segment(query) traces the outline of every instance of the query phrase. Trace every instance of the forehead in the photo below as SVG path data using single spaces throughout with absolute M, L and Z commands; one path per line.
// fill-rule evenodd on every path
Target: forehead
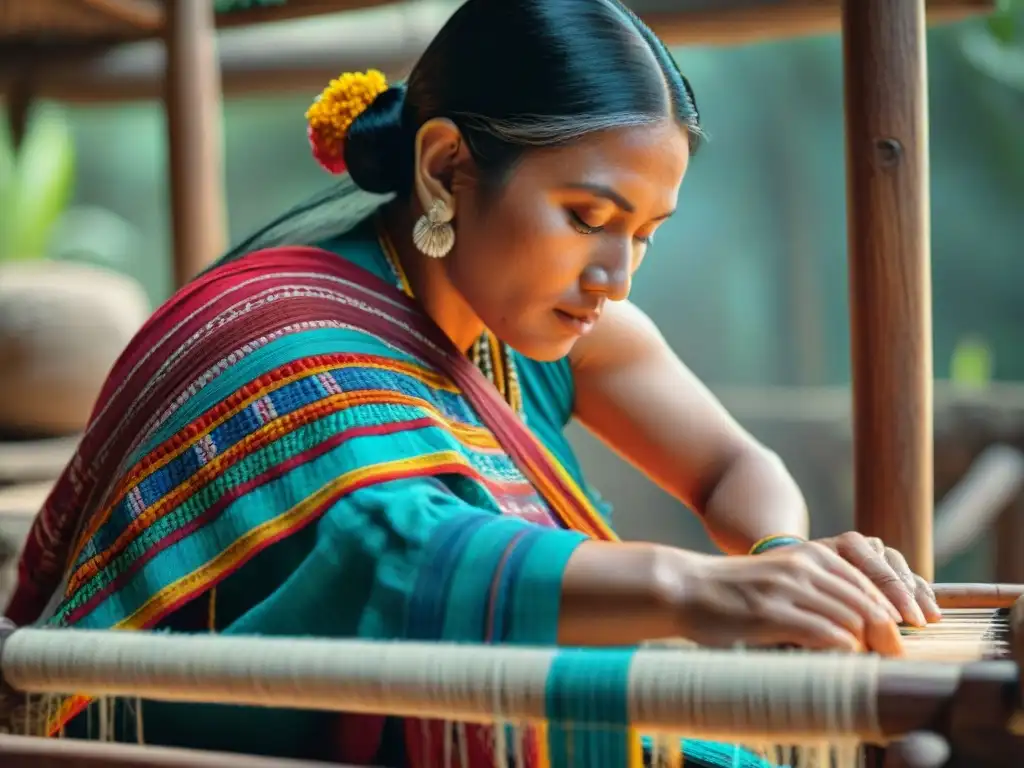
M 585 136 L 569 145 L 527 153 L 517 174 L 530 184 L 561 185 L 585 183 L 609 186 L 640 204 L 644 201 L 672 208 L 689 161 L 689 144 L 687 131 L 669 120 L 655 124 L 635 126 L 599 132 Z

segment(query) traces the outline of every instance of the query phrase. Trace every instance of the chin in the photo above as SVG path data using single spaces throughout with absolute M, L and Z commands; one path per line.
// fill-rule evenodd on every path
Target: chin
M 576 337 L 570 338 L 534 338 L 527 339 L 504 340 L 520 354 L 532 360 L 539 362 L 553 362 L 561 359 L 568 355 L 578 339 Z

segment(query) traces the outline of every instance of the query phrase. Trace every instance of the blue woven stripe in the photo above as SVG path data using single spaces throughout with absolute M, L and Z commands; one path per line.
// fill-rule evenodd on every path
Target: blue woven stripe
M 478 420 L 460 395 L 431 388 L 418 380 L 400 373 L 371 367 L 350 365 L 330 371 L 312 374 L 284 385 L 239 412 L 211 431 L 208 440 L 211 447 L 217 454 L 223 453 L 259 429 L 270 419 L 287 415 L 313 404 L 330 396 L 323 380 L 332 381 L 337 389 L 343 392 L 353 392 L 363 390 L 384 390 L 433 402 L 445 416 L 463 423 L 478 425 Z M 144 507 L 153 504 L 170 490 L 193 475 L 204 464 L 198 452 L 190 449 L 182 453 L 163 468 L 138 484 Z M 260 411 L 260 402 L 267 402 L 266 412 Z
M 489 521 L 482 517 L 474 520 L 459 518 L 440 523 L 430 542 L 430 550 L 418 575 L 414 591 L 409 602 L 406 632 L 409 640 L 430 640 L 445 637 L 446 609 L 449 601 L 456 572 L 451 566 L 462 558 L 475 533 Z M 480 637 L 484 629 L 483 605 L 472 603 L 462 607 L 467 611 L 475 611 L 474 619 L 465 622 L 477 632 L 467 635 L 473 638 Z
M 281 417 L 309 406 L 328 396 L 323 380 L 330 380 L 341 391 L 384 389 L 433 402 L 446 417 L 467 424 L 477 424 L 477 418 L 458 395 L 431 388 L 411 377 L 370 367 L 350 366 L 295 380 L 260 399 L 268 405 L 262 413 L 257 404 L 250 405 L 212 430 L 201 446 L 195 446 L 182 452 L 172 460 L 137 483 L 133 491 L 122 498 L 112 511 L 111 518 L 130 521 L 165 497 L 168 493 L 195 475 L 207 461 L 239 444 L 272 417 Z M 420 416 L 424 413 L 418 409 L 400 405 L 359 405 L 335 414 L 336 418 L 365 423 L 379 423 Z M 480 473 L 499 480 L 513 479 L 519 474 L 506 454 L 478 452 L 457 444 L 460 451 Z M 97 531 L 80 553 L 75 568 L 112 546 L 121 532 L 121 527 L 108 525 Z M 204 459 L 202 451 L 209 451 L 211 455 Z

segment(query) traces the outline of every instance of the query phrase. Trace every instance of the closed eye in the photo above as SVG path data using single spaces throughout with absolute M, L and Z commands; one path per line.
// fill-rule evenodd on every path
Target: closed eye
M 592 226 L 586 223 L 579 214 L 572 210 L 569 210 L 569 217 L 572 224 L 581 234 L 590 235 L 603 231 L 604 227 L 602 226 Z
M 604 230 L 605 226 L 593 226 L 584 221 L 582 217 L 574 211 L 568 210 L 570 221 L 574 228 L 582 234 L 587 235 L 591 235 L 596 234 Z M 647 236 L 635 236 L 634 239 L 637 243 L 648 246 L 653 242 L 654 234 Z

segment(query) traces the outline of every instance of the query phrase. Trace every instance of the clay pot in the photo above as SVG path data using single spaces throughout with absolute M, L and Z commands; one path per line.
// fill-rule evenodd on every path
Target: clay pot
M 134 279 L 112 271 L 82 263 L 55 261 L 0 262 L 0 433 L 51 436 L 74 434 L 84 428 L 109 369 L 150 313 L 150 306 L 144 290 Z

